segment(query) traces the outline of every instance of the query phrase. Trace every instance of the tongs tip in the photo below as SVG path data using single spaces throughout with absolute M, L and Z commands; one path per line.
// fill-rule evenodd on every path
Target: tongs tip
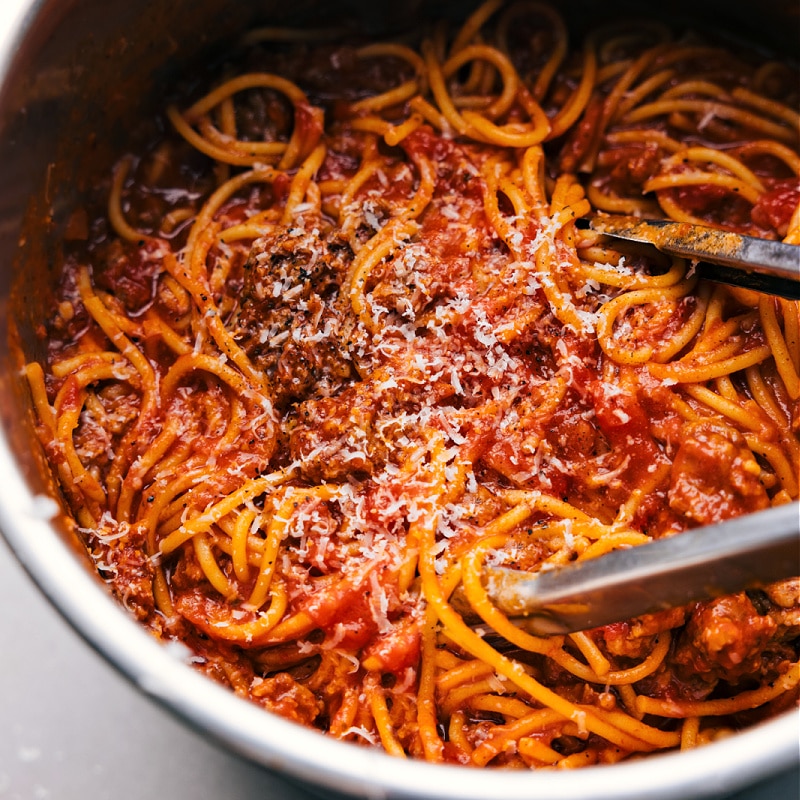
M 702 278 L 796 300 L 800 299 L 800 246 L 692 223 L 617 215 L 595 215 L 578 219 L 574 222 L 579 230 L 591 230 L 601 235 L 633 243 L 650 245 L 669 255 L 687 258 L 694 262 Z

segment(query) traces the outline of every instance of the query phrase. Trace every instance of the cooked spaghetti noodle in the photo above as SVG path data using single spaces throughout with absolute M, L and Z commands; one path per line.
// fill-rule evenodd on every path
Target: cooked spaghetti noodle
M 325 31 L 258 30 L 246 37 L 245 69 L 216 81 L 205 95 L 168 106 L 160 135 L 118 161 L 103 213 L 79 208 L 66 248 L 56 310 L 47 325 L 48 359 L 26 366 L 43 445 L 97 568 L 127 608 L 160 639 L 186 642 L 197 668 L 263 707 L 344 740 L 370 743 L 394 755 L 483 766 L 577 767 L 665 749 L 693 747 L 792 706 L 798 698 L 800 611 L 797 580 L 567 636 L 535 637 L 511 623 L 492 603 L 480 577 L 486 562 L 538 571 L 797 499 L 800 441 L 800 304 L 699 280 L 687 262 L 615 246 L 573 224 L 591 211 L 672 217 L 800 244 L 800 166 L 796 76 L 780 62 L 760 62 L 653 24 L 598 29 L 576 45 L 558 13 L 544 4 L 487 2 L 457 29 L 436 25 L 418 43 L 331 43 Z M 486 631 L 499 633 L 509 645 L 497 650 Z

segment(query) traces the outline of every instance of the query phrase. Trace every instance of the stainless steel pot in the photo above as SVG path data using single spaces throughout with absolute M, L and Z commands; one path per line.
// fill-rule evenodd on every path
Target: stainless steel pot
M 5 333 L 0 339 L 0 528 L 21 563 L 58 610 L 81 635 L 149 697 L 233 751 L 253 761 L 315 785 L 370 798 L 514 799 L 612 800 L 704 797 L 735 789 L 788 767 L 797 759 L 798 719 L 793 712 L 698 750 L 567 773 L 476 770 L 406 762 L 330 739 L 263 712 L 194 672 L 174 649 L 160 645 L 120 608 L 91 569 L 79 543 L 72 537 L 53 498 L 57 495 L 32 431 L 30 403 Z M 0 31 L 0 294 L 3 326 L 28 356 L 36 356 L 34 328 L 41 319 L 60 229 L 81 186 L 79 176 L 108 167 L 112 151 L 132 122 L 147 112 L 167 78 L 201 56 L 212 43 L 224 42 L 253 20 L 287 21 L 356 15 L 375 31 L 408 23 L 420 2 L 378 4 L 353 0 L 325 4 L 296 0 L 290 9 L 277 2 L 248 3 L 225 0 L 159 2 L 154 0 L 3 0 L 8 26 Z M 796 3 L 762 2 L 757 20 L 750 20 L 752 4 L 705 2 L 691 10 L 692 15 L 714 21 L 724 7 L 726 21 L 760 39 L 771 38 L 780 46 L 797 31 Z

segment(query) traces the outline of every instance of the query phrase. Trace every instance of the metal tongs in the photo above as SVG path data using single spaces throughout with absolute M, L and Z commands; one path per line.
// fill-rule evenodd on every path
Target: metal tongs
M 576 219 L 576 227 L 624 241 L 650 245 L 667 254 L 684 257 L 696 262 L 696 272 L 703 278 L 796 300 L 800 299 L 800 246 L 753 237 L 703 226 L 666 220 L 645 220 L 633 216 L 598 216 Z
M 494 603 L 526 630 L 539 635 L 573 632 L 600 626 L 726 594 L 759 588 L 779 580 L 800 575 L 800 503 L 795 502 L 713 525 L 703 527 L 631 548 L 614 551 L 596 558 L 537 573 L 530 573 L 502 567 L 485 566 L 484 575 L 487 592 Z

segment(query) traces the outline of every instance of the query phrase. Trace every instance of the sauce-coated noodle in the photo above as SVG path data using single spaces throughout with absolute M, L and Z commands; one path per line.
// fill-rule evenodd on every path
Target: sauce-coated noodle
M 786 67 L 671 34 L 662 24 L 607 27 L 573 43 L 559 13 L 537 2 L 504 5 L 490 0 L 457 29 L 437 25 L 417 43 L 330 43 L 336 32 L 262 29 L 247 37 L 247 68 L 166 109 L 167 130 L 118 161 L 104 210 L 87 206 L 88 234 L 67 242 L 57 307 L 47 325 L 48 359 L 26 367 L 42 442 L 98 569 L 128 609 L 160 639 L 180 639 L 192 647 L 197 668 L 271 711 L 346 740 L 369 743 L 396 755 L 476 765 L 576 767 L 664 749 L 692 747 L 791 706 L 798 695 L 798 580 L 564 637 L 535 637 L 516 628 L 492 605 L 480 577 L 485 562 L 539 570 L 797 499 L 800 452 L 800 305 L 698 280 L 688 263 L 641 250 L 619 249 L 573 223 L 594 210 L 670 217 L 800 243 L 797 83 Z M 505 636 L 516 649 L 502 654 L 474 629 L 477 621 Z

